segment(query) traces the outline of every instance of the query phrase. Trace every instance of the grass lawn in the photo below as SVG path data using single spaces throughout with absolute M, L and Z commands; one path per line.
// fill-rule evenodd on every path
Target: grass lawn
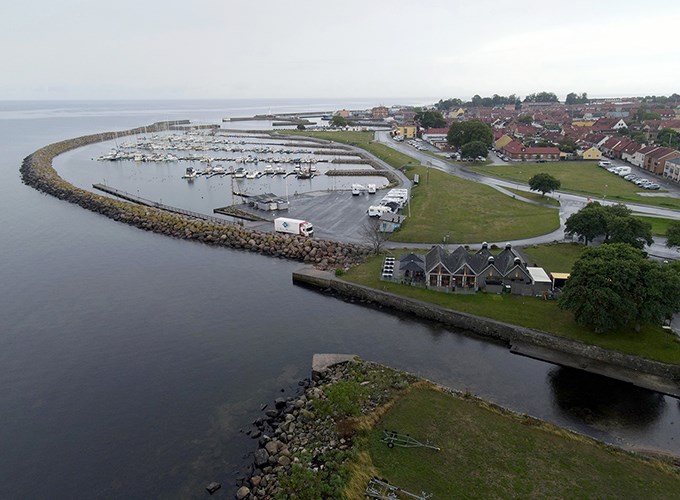
M 597 166 L 595 162 L 550 162 L 542 164 L 515 163 L 511 165 L 475 167 L 475 171 L 494 177 L 520 182 L 526 184 L 533 175 L 544 172 L 553 176 L 561 181 L 561 190 L 583 194 L 599 198 L 605 197 L 609 200 L 642 204 L 676 209 L 680 209 L 680 199 L 657 196 L 642 196 L 637 193 L 644 190 L 630 182 Z
M 680 474 L 667 464 L 633 455 L 604 445 L 531 418 L 513 414 L 475 399 L 451 395 L 421 383 L 402 395 L 361 442 L 363 448 L 367 450 L 370 458 L 364 459 L 363 470 L 371 470 L 395 485 L 417 495 L 423 491 L 439 499 L 450 498 L 676 498 L 680 489 Z M 441 451 L 422 448 L 390 448 L 380 441 L 384 429 L 395 430 L 423 441 L 428 441 L 440 447 Z
M 324 132 L 287 130 L 281 130 L 280 133 L 295 135 L 306 136 L 338 142 L 355 146 L 366 150 L 395 168 L 399 168 L 407 164 L 416 165 L 420 163 L 415 159 L 383 144 L 373 142 L 374 136 L 372 132 L 356 132 L 352 131 Z
M 559 215 L 557 210 L 541 207 L 514 199 L 487 186 L 450 175 L 433 168 L 420 167 L 410 168 L 408 175 L 420 174 L 420 184 L 412 190 L 410 216 L 402 228 L 393 235 L 392 240 L 403 242 L 441 242 L 445 235 L 449 234 L 449 241 L 464 242 L 499 241 L 526 238 L 548 233 L 559 227 Z M 409 212 L 406 208 L 403 212 L 408 216 Z
M 635 216 L 643 221 L 651 223 L 652 227 L 652 234 L 655 236 L 660 236 L 665 237 L 669 226 L 674 220 L 665 218 L 652 217 L 642 216 Z
M 584 245 L 576 243 L 549 243 L 551 244 L 534 245 L 521 248 L 521 251 L 528 257 L 528 262 L 532 264 L 536 263 L 538 267 L 542 267 L 548 272 L 560 272 L 569 273 L 575 262 L 580 256 L 585 247 Z
M 632 327 L 604 333 L 598 334 L 576 323 L 571 313 L 559 308 L 556 301 L 544 301 L 539 298 L 479 293 L 472 295 L 451 294 L 379 280 L 383 257 L 377 256 L 362 264 L 351 269 L 343 275 L 343 279 L 356 283 L 434 304 L 454 310 L 543 331 L 600 347 L 664 362 L 676 364 L 680 364 L 680 343 L 675 338 L 675 334 L 670 334 L 657 325 L 644 325 L 638 333 Z
M 549 195 L 544 196 L 537 192 L 529 192 L 516 189 L 508 188 L 506 187 L 507 190 L 517 195 L 539 203 L 556 207 L 560 207 L 560 203 L 557 199 L 553 198 Z

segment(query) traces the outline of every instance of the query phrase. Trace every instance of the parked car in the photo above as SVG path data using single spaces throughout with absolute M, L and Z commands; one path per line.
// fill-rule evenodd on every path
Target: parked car
M 644 188 L 650 190 L 659 190 L 661 186 L 658 184 L 654 183 L 651 183 L 644 185 Z

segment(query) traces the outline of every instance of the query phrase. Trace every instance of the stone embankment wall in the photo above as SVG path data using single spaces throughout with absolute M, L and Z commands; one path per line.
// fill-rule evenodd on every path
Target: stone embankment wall
M 680 366 L 667 364 L 597 347 L 547 333 L 447 309 L 430 303 L 404 297 L 387 292 L 340 280 L 328 273 L 301 270 L 293 274 L 293 280 L 326 289 L 370 303 L 375 303 L 424 318 L 500 340 L 509 344 L 514 352 L 538 359 L 603 375 L 653 390 L 680 397 Z
M 51 164 L 53 159 L 60 154 L 87 145 L 128 135 L 156 132 L 166 130 L 170 127 L 187 123 L 189 121 L 158 122 L 148 127 L 142 127 L 121 132 L 110 132 L 79 137 L 48 145 L 36 151 L 24 159 L 20 170 L 23 182 L 43 192 L 116 220 L 143 229 L 182 239 L 196 240 L 209 244 L 248 250 L 272 256 L 307 262 L 323 269 L 348 267 L 365 259 L 371 251 L 369 247 L 331 241 L 310 239 L 298 236 L 263 232 L 245 228 L 235 224 L 220 224 L 110 198 L 74 186 L 60 177 Z

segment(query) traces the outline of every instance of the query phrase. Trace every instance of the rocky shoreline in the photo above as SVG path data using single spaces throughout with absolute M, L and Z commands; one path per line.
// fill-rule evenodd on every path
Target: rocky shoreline
M 123 223 L 179 239 L 195 240 L 208 244 L 245 250 L 271 256 L 309 263 L 323 269 L 347 268 L 364 260 L 371 252 L 370 248 L 354 244 L 257 231 L 234 224 L 220 224 L 162 210 L 157 208 L 142 206 L 96 194 L 72 185 L 59 176 L 52 166 L 53 159 L 59 155 L 82 146 L 134 134 L 164 131 L 189 121 L 174 121 L 170 122 L 158 122 L 146 127 L 141 127 L 120 132 L 109 132 L 78 137 L 47 145 L 24 158 L 20 171 L 24 183 L 38 190 Z
M 253 429 L 247 432 L 251 437 L 258 440 L 258 446 L 253 455 L 253 461 L 246 474 L 237 481 L 236 498 L 240 500 L 287 498 L 286 494 L 297 491 L 301 484 L 329 485 L 338 483 L 340 478 L 347 479 L 345 467 L 348 461 L 354 458 L 353 438 L 356 428 L 343 412 L 330 411 L 327 406 L 332 404 L 333 396 L 330 387 L 339 382 L 358 381 L 359 386 L 374 389 L 375 395 L 358 409 L 360 415 L 367 416 L 393 399 L 395 393 L 418 380 L 415 376 L 387 368 L 381 365 L 349 356 L 340 356 L 339 361 L 331 360 L 324 368 L 314 370 L 312 378 L 299 381 L 303 393 L 293 397 L 276 399 L 272 408 L 265 411 L 263 416 L 253 421 Z M 386 374 L 384 379 L 376 379 L 371 373 Z

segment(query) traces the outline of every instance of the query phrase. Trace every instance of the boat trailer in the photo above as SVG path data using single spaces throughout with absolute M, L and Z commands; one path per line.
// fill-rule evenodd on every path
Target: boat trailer
M 386 443 L 389 448 L 393 448 L 395 446 L 407 448 L 415 448 L 420 447 L 432 449 L 436 451 L 441 451 L 441 448 L 428 443 L 423 443 L 419 441 L 407 434 L 401 434 L 395 431 L 384 430 L 383 436 L 381 442 Z
M 365 493 L 366 497 L 381 500 L 397 500 L 407 498 L 407 499 L 426 500 L 432 498 L 432 494 L 428 494 L 424 492 L 420 494 L 413 494 L 398 487 L 390 484 L 384 479 L 372 478 L 368 484 Z

